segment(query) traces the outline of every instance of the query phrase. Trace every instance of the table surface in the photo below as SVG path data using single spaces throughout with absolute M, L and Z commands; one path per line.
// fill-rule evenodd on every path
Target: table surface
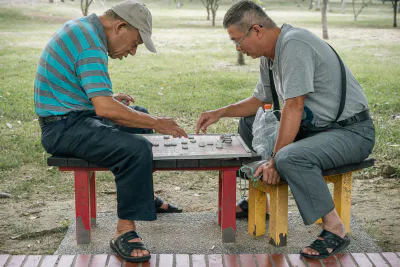
M 141 135 L 154 144 L 157 142 L 158 146 L 153 146 L 153 159 L 156 160 L 183 159 L 219 159 L 242 158 L 247 158 L 252 157 L 251 151 L 244 142 L 240 136 L 236 134 L 231 136 L 232 143 L 223 142 L 222 145 L 223 145 L 222 149 L 216 148 L 216 142 L 220 140 L 221 134 L 193 135 L 188 135 L 194 137 L 195 143 L 190 142 L 191 139 L 183 138 L 174 138 L 170 135 L 168 139 L 163 138 L 166 135 L 154 134 Z M 182 140 L 187 141 L 188 149 L 183 149 Z M 177 144 L 174 146 L 165 146 L 165 143 L 172 143 Z M 200 142 L 206 143 L 204 147 L 199 146 Z M 213 144 L 208 145 L 209 141 Z

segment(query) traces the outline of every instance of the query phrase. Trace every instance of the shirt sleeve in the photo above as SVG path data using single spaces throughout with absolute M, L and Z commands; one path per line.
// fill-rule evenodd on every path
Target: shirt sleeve
M 281 51 L 281 63 L 282 83 L 284 95 L 284 99 L 295 98 L 295 97 L 305 95 L 314 92 L 314 78 L 316 59 L 316 55 L 312 48 L 306 43 L 302 41 L 292 39 L 286 42 Z
M 112 88 L 112 84 L 108 74 L 108 58 L 106 53 L 102 49 L 98 48 L 91 48 L 81 52 L 75 64 L 76 74 L 79 80 L 80 85 L 85 91 L 89 98 L 92 98 L 98 96 L 113 96 Z
M 253 93 L 253 96 L 259 100 L 264 103 L 272 103 L 273 100 L 272 97 L 268 68 L 268 66 L 266 58 L 262 57 L 260 60 L 260 73 L 258 78 L 258 82 L 255 89 Z

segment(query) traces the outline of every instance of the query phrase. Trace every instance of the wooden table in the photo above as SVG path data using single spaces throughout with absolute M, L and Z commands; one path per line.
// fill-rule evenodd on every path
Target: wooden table
M 153 171 L 207 171 L 214 170 L 219 171 L 218 210 L 218 225 L 221 225 L 221 238 L 223 243 L 228 243 L 235 242 L 236 228 L 236 214 L 235 210 L 236 200 L 236 173 L 242 165 L 255 160 L 259 160 L 259 157 L 253 157 L 247 152 L 241 154 L 235 154 L 235 157 L 228 159 L 229 155 L 218 157 L 214 155 L 211 159 L 200 155 L 195 156 L 191 155 L 189 159 L 175 153 L 175 156 L 167 155 L 155 155 L 153 150 Z M 75 186 L 76 229 L 76 239 L 78 244 L 86 244 L 90 243 L 91 237 L 91 227 L 96 224 L 96 171 L 109 171 L 108 169 L 91 163 L 81 159 L 56 156 L 50 156 L 47 161 L 48 165 L 58 167 L 60 171 L 70 171 L 74 172 Z

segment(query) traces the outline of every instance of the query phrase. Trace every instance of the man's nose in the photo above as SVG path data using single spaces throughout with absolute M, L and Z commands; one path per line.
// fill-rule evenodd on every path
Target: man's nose
M 134 47 L 133 50 L 132 48 L 130 52 L 129 52 L 131 56 L 134 56 L 136 54 L 137 48 L 138 47 Z

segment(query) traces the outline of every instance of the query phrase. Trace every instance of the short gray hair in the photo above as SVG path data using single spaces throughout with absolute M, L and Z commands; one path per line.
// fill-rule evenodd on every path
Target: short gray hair
M 265 28 L 272 28 L 277 27 L 276 23 L 268 16 L 260 6 L 249 0 L 245 0 L 243 1 L 239 1 L 232 5 L 226 13 L 224 17 L 223 24 L 224 28 L 226 29 L 232 25 L 236 25 L 240 31 L 244 32 L 248 30 L 251 26 L 256 24 L 261 25 Z
M 108 10 L 104 12 L 104 15 L 110 19 L 116 21 L 114 20 L 121 21 L 127 23 L 129 29 L 135 29 L 135 28 L 122 18 L 111 9 L 108 9 Z

